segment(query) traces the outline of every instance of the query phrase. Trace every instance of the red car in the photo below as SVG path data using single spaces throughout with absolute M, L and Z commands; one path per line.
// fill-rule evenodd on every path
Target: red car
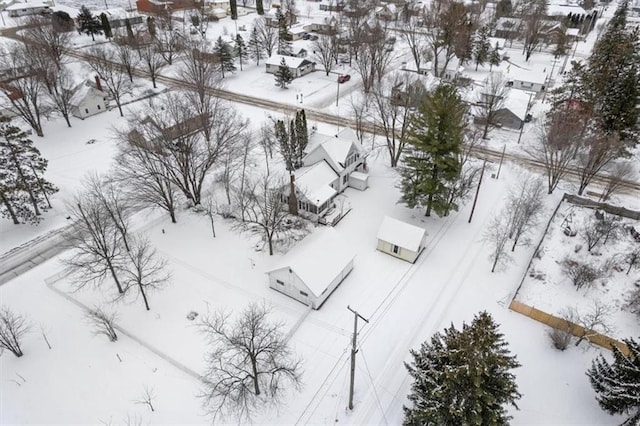
M 340 75 L 338 78 L 338 83 L 344 83 L 350 80 L 350 75 L 348 74 L 344 74 L 346 75 Z

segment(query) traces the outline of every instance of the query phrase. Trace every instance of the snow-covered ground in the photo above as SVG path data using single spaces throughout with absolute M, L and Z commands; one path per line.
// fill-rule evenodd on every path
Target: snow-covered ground
M 522 396 L 518 411 L 512 410 L 513 424 L 617 424 L 621 419 L 606 415 L 598 406 L 584 372 L 601 349 L 586 346 L 559 352 L 552 348 L 544 326 L 507 309 L 534 249 L 518 247 L 511 268 L 493 274 L 482 235 L 486 224 L 502 207 L 509 183 L 520 175 L 513 165 L 504 165 L 498 181 L 486 174 L 472 222 L 467 224 L 470 202 L 447 218 L 425 218 L 422 212 L 398 205 L 397 173 L 389 168 L 382 150 L 369 157 L 370 188 L 363 192 L 349 189 L 345 193 L 354 209 L 335 227 L 357 252 L 354 270 L 318 311 L 309 312 L 305 306 L 269 288 L 265 272 L 282 260 L 282 252 L 272 256 L 255 250 L 256 240 L 231 229 L 230 223 L 218 217 L 214 239 L 205 218 L 182 210 L 175 225 L 156 213 L 135 219 L 140 229 L 167 260 L 174 276 L 168 286 L 150 296 L 151 312 L 145 312 L 140 299 L 105 306 L 118 311 L 119 341 L 110 344 L 103 336 L 94 336 L 83 315 L 83 306 L 93 306 L 115 296 L 108 286 L 102 294 L 90 289 L 72 293 L 56 257 L 0 287 L 0 303 L 28 316 L 34 327 L 24 341 L 25 356 L 19 359 L 5 353 L 0 359 L 0 424 L 52 423 L 67 424 L 125 423 L 133 418 L 143 423 L 208 424 L 197 397 L 206 345 L 186 314 L 217 309 L 239 311 L 252 301 L 266 301 L 274 307 L 273 318 L 283 320 L 293 349 L 305 361 L 302 392 L 292 393 L 281 410 L 260 412 L 256 424 L 400 424 L 410 382 L 403 365 L 410 351 L 443 327 L 469 320 L 481 309 L 492 313 L 522 366 L 515 372 Z M 61 119 L 45 122 L 45 137 L 34 140 L 50 163 L 47 177 L 62 189 L 54 198 L 54 208 L 38 227 L 16 226 L 0 221 L 0 253 L 66 224 L 64 204 L 79 187 L 86 172 L 107 172 L 116 151 L 113 129 L 127 123 L 114 111 L 74 122 L 69 130 Z M 272 75 L 265 75 L 262 66 L 251 65 L 224 80 L 228 90 L 306 107 L 322 108 L 340 115 L 349 115 L 348 97 L 359 89 L 357 75 L 340 87 L 339 107 L 334 107 L 337 85 L 334 74 L 327 77 L 320 71 L 294 81 L 287 91 L 274 87 Z M 375 250 L 377 229 L 386 214 L 426 228 L 429 244 L 414 266 Z M 349 353 L 353 316 L 346 305 L 358 310 L 370 323 L 360 325 L 354 411 L 347 410 Z M 243 105 L 238 107 L 254 130 L 273 112 Z M 489 144 L 516 146 L 517 132 L 493 131 Z M 137 402 L 146 387 L 154 389 L 155 413 Z M 230 19 L 211 26 L 208 39 L 233 30 Z M 544 199 L 548 215 L 557 204 L 559 193 Z M 319 124 L 319 131 L 331 134 L 338 129 Z M 42 336 L 41 327 L 54 348 L 49 351 Z M 85 45 L 91 38 L 78 35 L 77 45 Z M 162 70 L 165 75 L 173 75 L 175 67 Z M 531 137 L 527 128 L 522 143 Z

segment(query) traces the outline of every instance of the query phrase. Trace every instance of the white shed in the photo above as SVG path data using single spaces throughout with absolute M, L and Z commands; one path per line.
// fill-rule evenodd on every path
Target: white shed
M 425 247 L 426 233 L 424 229 L 390 217 L 386 216 L 383 220 L 377 236 L 378 241 L 377 245 L 377 249 L 385 253 L 412 263 L 414 263 L 419 255 Z
M 285 256 L 282 266 L 268 272 L 270 287 L 301 302 L 315 309 L 319 309 L 323 303 L 352 270 L 355 256 L 355 251 L 340 237 L 334 228 L 320 228 L 305 238 Z
M 71 106 L 71 114 L 76 117 L 81 119 L 107 111 L 109 107 L 109 102 L 108 95 L 103 89 L 101 85 L 100 80 L 96 77 L 95 83 L 90 80 L 87 80 L 76 87 L 72 96 L 69 102 Z

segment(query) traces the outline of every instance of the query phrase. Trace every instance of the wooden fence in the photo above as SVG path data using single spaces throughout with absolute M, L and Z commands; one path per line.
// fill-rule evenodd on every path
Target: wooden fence
M 610 337 L 603 335 L 592 330 L 586 330 L 581 326 L 561 318 L 555 316 L 512 299 L 509 308 L 512 310 L 553 328 L 570 332 L 573 336 L 580 337 L 584 336 L 585 340 L 602 347 L 611 350 L 613 345 L 619 348 L 625 356 L 629 356 L 629 350 L 626 344 Z

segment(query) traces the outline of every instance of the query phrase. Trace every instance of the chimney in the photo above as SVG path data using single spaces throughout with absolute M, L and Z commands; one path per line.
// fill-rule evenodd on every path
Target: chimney
M 95 78 L 96 88 L 101 91 L 103 91 L 103 90 L 99 76 L 96 75 Z

